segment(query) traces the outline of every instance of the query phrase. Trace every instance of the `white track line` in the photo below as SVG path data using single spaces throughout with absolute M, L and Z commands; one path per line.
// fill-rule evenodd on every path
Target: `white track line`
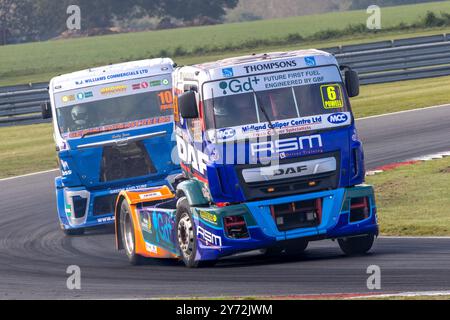
M 407 110 L 390 113 L 365 117 L 356 119 L 356 121 L 366 120 L 369 119 L 378 118 L 395 115 L 401 114 L 414 112 L 418 112 L 426 110 L 434 109 L 439 108 L 450 107 L 450 104 L 443 104 L 445 105 L 440 105 L 422 108 Z
M 17 179 L 34 176 L 44 174 L 58 171 L 60 169 L 54 169 L 50 170 L 44 171 L 32 173 L 19 176 L 17 176 L 6 178 L 0 179 L 0 182 L 12 180 Z
M 362 295 L 349 298 L 347 299 L 366 299 L 381 298 L 385 298 L 406 297 L 433 297 L 446 296 L 450 296 L 450 291 L 426 291 L 424 292 L 408 292 L 393 294 L 377 294 L 366 296 L 368 295 Z

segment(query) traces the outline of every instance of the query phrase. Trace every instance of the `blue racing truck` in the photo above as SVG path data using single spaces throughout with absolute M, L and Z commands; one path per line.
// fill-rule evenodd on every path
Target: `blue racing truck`
M 164 185 L 168 177 L 180 172 L 179 166 L 172 162 L 171 153 L 174 145 L 173 138 L 173 114 L 172 75 L 174 64 L 171 59 L 164 58 L 125 63 L 86 70 L 56 77 L 50 81 L 50 104 L 43 105 L 43 118 L 53 117 L 54 134 L 61 174 L 55 181 L 58 216 L 62 230 L 68 235 L 79 235 L 84 233 L 86 228 L 113 223 L 115 200 L 120 191 Z
M 377 213 L 373 188 L 364 184 L 365 172 L 363 148 L 356 129 L 349 98 L 359 95 L 359 79 L 356 72 L 345 66 L 339 66 L 333 55 L 316 50 L 251 55 L 198 65 L 177 68 L 173 73 L 175 130 L 179 160 L 184 175 L 173 186 L 157 189 L 124 191 L 119 195 L 116 210 L 117 246 L 125 251 L 133 264 L 144 258 L 181 258 L 188 267 L 213 264 L 221 257 L 252 250 L 262 250 L 267 254 L 298 254 L 303 252 L 310 241 L 329 239 L 337 240 L 345 254 L 363 254 L 370 250 L 378 233 Z

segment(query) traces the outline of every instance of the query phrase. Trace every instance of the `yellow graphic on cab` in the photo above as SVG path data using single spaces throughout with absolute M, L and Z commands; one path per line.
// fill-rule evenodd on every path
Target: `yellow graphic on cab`
M 332 84 L 330 85 L 322 85 L 321 87 L 321 91 L 324 109 L 339 109 L 344 107 L 344 100 L 343 96 L 342 87 L 338 84 Z

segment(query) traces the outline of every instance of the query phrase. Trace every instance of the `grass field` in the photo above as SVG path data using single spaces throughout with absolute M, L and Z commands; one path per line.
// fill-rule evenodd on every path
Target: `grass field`
M 0 85 L 45 81 L 58 74 L 93 66 L 139 59 L 157 55 L 164 50 L 168 52 L 189 51 L 202 47 L 210 48 L 212 44 L 219 49 L 228 45 L 238 46 L 252 40 L 276 39 L 294 33 L 298 33 L 306 37 L 318 32 L 330 29 L 337 30 L 345 29 L 349 23 L 356 24 L 365 23 L 367 16 L 366 11 L 351 11 L 311 16 L 294 17 L 285 19 L 258 21 L 211 26 L 177 29 L 77 39 L 52 41 L 0 47 Z M 382 15 L 383 28 L 388 28 L 403 23 L 411 23 L 425 15 L 427 11 L 440 12 L 450 12 L 450 2 L 434 2 L 429 3 L 405 6 L 383 8 Z M 358 35 L 336 40 L 340 43 L 350 43 L 376 40 L 387 37 L 391 38 L 409 36 L 404 32 L 396 32 L 388 34 Z M 218 55 L 185 57 L 176 60 L 181 64 L 198 62 L 236 54 L 236 52 Z M 302 43 L 294 47 L 324 47 L 336 45 L 338 43 L 329 42 Z M 262 47 L 254 50 L 244 50 L 239 53 L 246 53 L 254 51 L 265 51 L 277 47 Z M 444 32 L 450 29 L 433 29 L 434 34 L 438 31 Z M 420 36 L 423 32 L 413 34 Z
M 0 178 L 2 178 L 56 168 L 57 166 L 55 147 L 52 136 L 53 132 L 53 127 L 47 123 L 42 125 L 35 125 L 19 127 L 0 128 Z
M 450 158 L 425 162 L 413 165 L 404 166 L 372 177 L 368 177 L 367 182 L 375 186 L 381 231 L 382 235 L 409 236 L 450 236 L 450 198 L 448 194 L 450 177 Z

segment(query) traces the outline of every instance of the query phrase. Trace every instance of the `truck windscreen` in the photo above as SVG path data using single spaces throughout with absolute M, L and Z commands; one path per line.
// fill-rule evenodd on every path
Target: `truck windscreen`
M 337 113 L 347 114 L 347 119 L 351 118 L 348 100 L 338 69 L 332 66 L 311 69 L 290 71 L 281 73 L 252 76 L 209 83 L 204 86 L 203 93 L 205 98 L 204 109 L 206 125 L 208 129 L 234 128 L 251 124 L 259 124 L 271 121 L 275 127 L 281 121 L 309 118 L 313 116 L 325 116 Z
M 173 101 L 170 80 L 161 79 L 157 80 L 152 78 L 126 83 L 119 83 L 62 93 L 55 95 L 57 119 L 60 132 L 63 138 L 76 138 L 91 134 L 155 125 L 172 121 L 173 109 Z

